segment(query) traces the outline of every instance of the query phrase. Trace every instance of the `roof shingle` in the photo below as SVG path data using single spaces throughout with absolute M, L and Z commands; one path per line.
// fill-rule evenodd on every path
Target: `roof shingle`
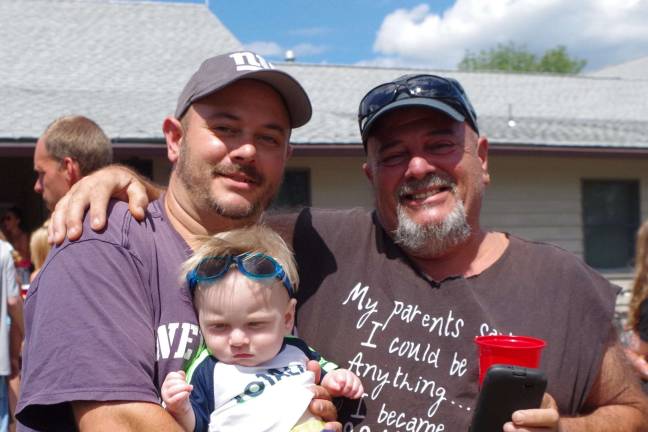
M 185 4 L 142 2 L 122 2 L 94 0 L 1 0 L 0 5 L 0 56 L 3 65 L 0 69 L 0 137 L 37 137 L 51 121 L 60 115 L 75 113 L 87 115 L 97 121 L 111 137 L 141 137 L 160 136 L 161 119 L 173 111 L 177 97 L 182 87 L 204 59 L 215 54 L 241 49 L 242 45 L 203 4 Z

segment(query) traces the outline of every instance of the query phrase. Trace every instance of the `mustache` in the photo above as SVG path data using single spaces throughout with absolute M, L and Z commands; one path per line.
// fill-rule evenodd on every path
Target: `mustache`
M 264 182 L 265 178 L 254 166 L 235 164 L 217 164 L 211 171 L 212 176 L 220 175 L 221 176 L 227 176 L 241 173 L 245 175 L 252 182 L 256 184 L 260 184 Z
M 397 197 L 402 198 L 406 195 L 410 195 L 414 193 L 418 190 L 433 187 L 442 188 L 442 187 L 451 189 L 454 194 L 457 182 L 451 177 L 444 173 L 431 173 L 419 180 L 411 180 L 401 185 L 397 191 Z

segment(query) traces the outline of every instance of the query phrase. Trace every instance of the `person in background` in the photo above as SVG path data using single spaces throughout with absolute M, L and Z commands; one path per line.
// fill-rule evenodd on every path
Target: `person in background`
M 13 418 L 19 381 L 17 381 L 12 394 L 9 384 L 10 379 L 17 377 L 19 370 L 19 359 L 20 347 L 9 342 L 13 339 L 21 339 L 24 331 L 22 313 L 22 299 L 19 292 L 11 245 L 0 237 L 0 432 L 5 432 L 9 429 L 9 425 Z
M 54 209 L 57 202 L 79 179 L 98 169 L 111 163 L 112 159 L 112 148 L 110 140 L 101 128 L 92 119 L 79 115 L 72 115 L 58 118 L 49 125 L 37 142 L 34 154 L 34 171 L 38 174 L 34 186 L 34 191 L 42 195 L 44 202 L 50 211 Z
M 13 206 L 5 211 L 1 219 L 1 228 L 7 240 L 13 246 L 14 250 L 19 256 L 16 261 L 16 268 L 21 283 L 28 283 L 29 275 L 32 265 L 30 257 L 29 240 L 29 234 L 26 230 L 22 211 L 18 206 Z
M 644 391 L 648 392 L 648 220 L 642 224 L 637 233 L 636 239 L 635 272 L 631 292 L 631 298 L 629 306 L 627 327 L 625 353 L 633 366 L 643 380 Z
M 37 275 L 45 261 L 46 258 L 51 248 L 51 246 L 48 241 L 48 234 L 49 218 L 38 228 L 32 232 L 30 239 L 30 248 L 33 270 L 28 281 L 31 283 Z M 24 291 L 22 295 L 26 294 Z

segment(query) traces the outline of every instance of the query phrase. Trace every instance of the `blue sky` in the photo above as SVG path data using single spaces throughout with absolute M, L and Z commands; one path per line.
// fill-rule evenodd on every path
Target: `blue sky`
M 420 0 L 261 0 L 226 1 L 210 0 L 210 8 L 233 33 L 245 44 L 264 42 L 276 43 L 280 48 L 294 50 L 301 61 L 313 63 L 352 64 L 372 59 L 376 56 L 373 50 L 374 41 L 385 16 L 399 8 L 412 8 L 422 3 Z M 438 0 L 428 3 L 439 13 L 455 2 L 451 0 Z
M 401 66 L 454 69 L 468 50 L 475 52 L 512 41 L 538 54 L 560 45 L 566 45 L 569 55 L 587 60 L 587 71 L 648 55 L 648 2 L 644 0 L 316 0 L 209 0 L 209 7 L 245 46 L 273 60 L 281 60 L 288 49 L 294 50 L 298 62 L 338 64 L 359 64 L 383 66 Z M 207 3 L 207 0 L 168 0 L 179 2 Z

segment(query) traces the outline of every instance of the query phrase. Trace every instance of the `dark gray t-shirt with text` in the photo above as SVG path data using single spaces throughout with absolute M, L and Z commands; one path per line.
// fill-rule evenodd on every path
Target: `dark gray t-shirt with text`
M 599 371 L 606 340 L 609 334 L 617 289 L 573 255 L 553 245 L 526 241 L 513 236 L 504 255 L 489 268 L 473 278 L 453 277 L 437 283 L 421 275 L 378 225 L 373 214 L 360 209 L 346 211 L 306 210 L 299 214 L 293 234 L 294 247 L 301 277 L 297 326 L 300 336 L 333 362 L 360 375 L 367 395 L 360 401 L 345 401 L 339 412 L 346 431 L 467 431 L 477 394 L 478 362 L 474 338 L 479 335 L 502 333 L 533 336 L 547 340 L 541 365 L 548 378 L 548 391 L 556 400 L 562 414 L 574 414 L 580 410 Z

